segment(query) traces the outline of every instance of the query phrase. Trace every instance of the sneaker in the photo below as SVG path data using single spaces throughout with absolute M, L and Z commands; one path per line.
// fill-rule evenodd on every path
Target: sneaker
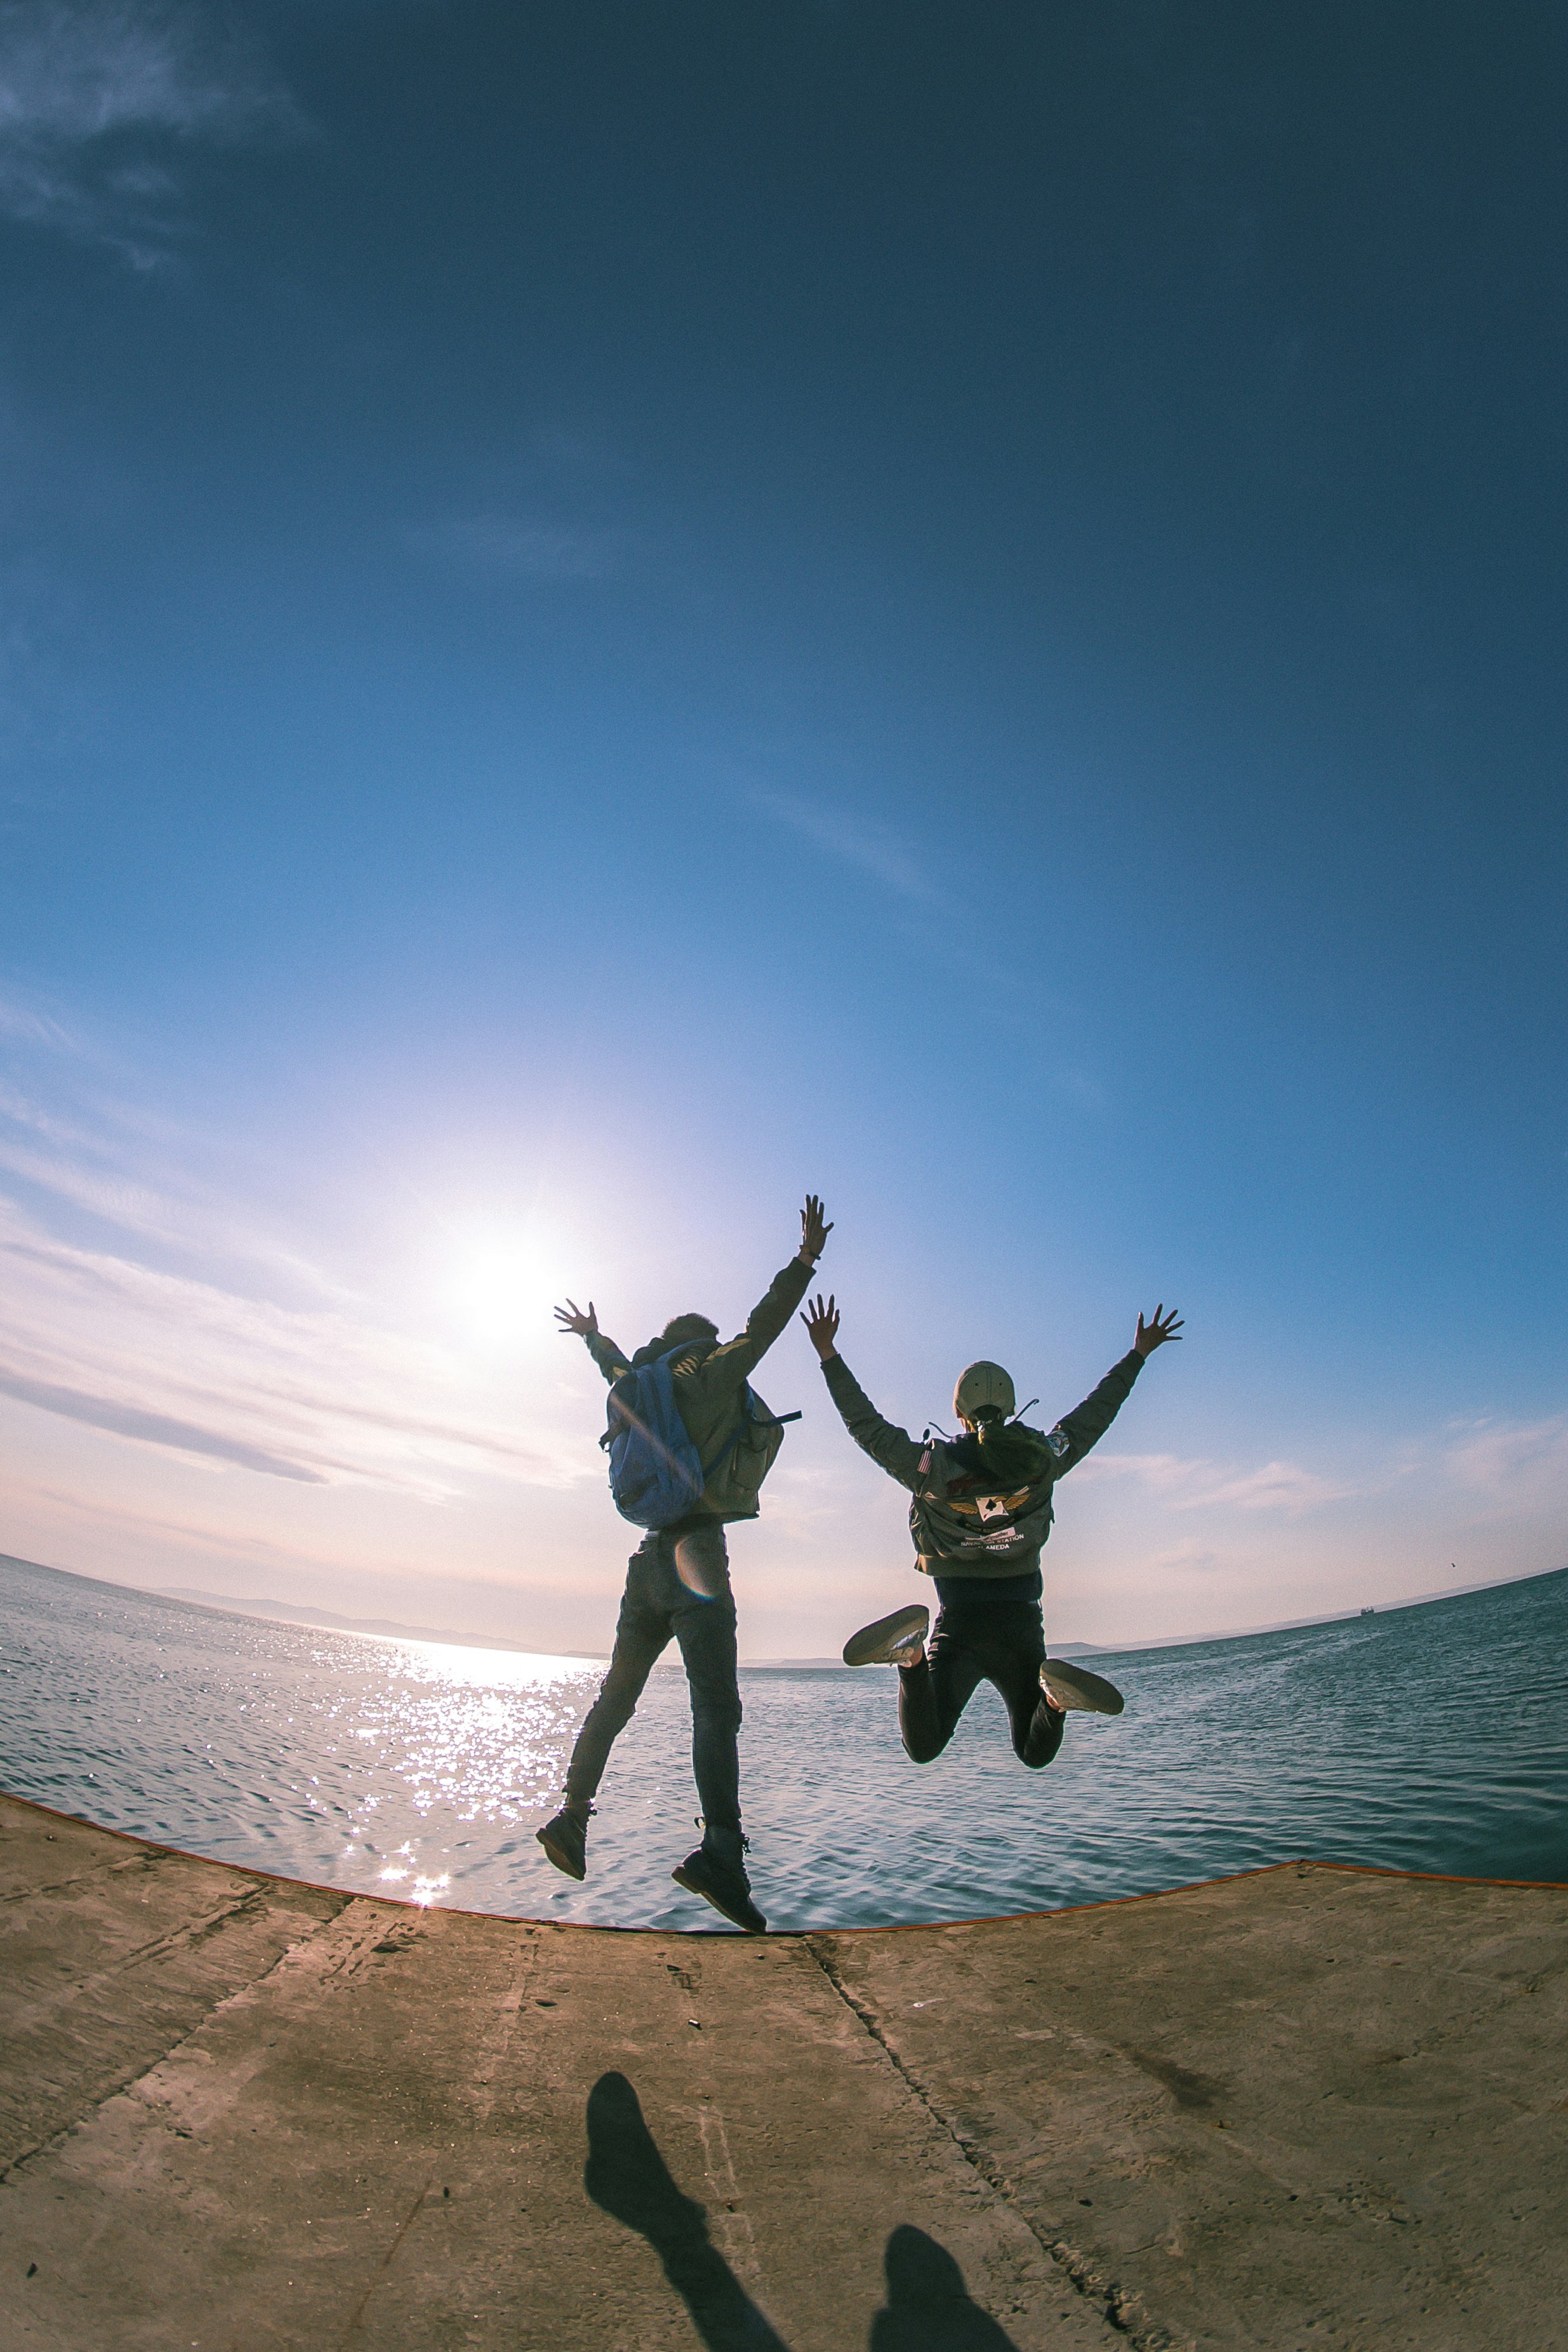
M 1048 1657 L 1040 1667 L 1039 1679 L 1048 1705 L 1057 1711 L 1085 1711 L 1111 1716 L 1121 1715 L 1125 1705 L 1123 1696 L 1111 1683 L 1078 1664 Z
M 850 1666 L 890 1663 L 908 1667 L 918 1663 L 931 1619 L 928 1608 L 916 1603 L 895 1612 L 861 1629 L 844 1645 L 843 1661 Z
M 749 1881 L 742 1866 L 727 1863 L 704 1845 L 695 1850 L 670 1874 L 675 1882 L 691 1893 L 700 1895 L 734 1924 L 750 1934 L 763 1934 L 767 1922 L 752 1899 Z
M 585 1843 L 588 1812 L 564 1809 L 535 1833 L 550 1863 L 570 1877 L 580 1882 L 585 1878 Z

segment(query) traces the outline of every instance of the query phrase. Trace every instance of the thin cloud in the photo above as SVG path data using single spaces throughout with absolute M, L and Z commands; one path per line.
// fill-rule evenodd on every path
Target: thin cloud
M 54 1052 L 68 1052 L 75 1050 L 75 1041 L 63 1025 L 51 1018 L 12 1002 L 0 999 L 0 1034 Z
M 121 1178 L 0 1142 L 0 1169 L 123 1228 L 169 1237 L 174 1223 L 167 1205 L 142 1188 Z
M 150 1266 L 109 1249 L 82 1249 L 47 1234 L 14 1204 L 0 1200 L 0 1261 L 5 1268 L 6 1330 L 0 1350 L 0 1391 L 35 1407 L 134 1441 L 309 1485 L 365 1484 L 443 1502 L 476 1475 L 538 1486 L 574 1486 L 583 1473 L 579 1458 L 551 1453 L 548 1431 L 525 1445 L 497 1421 L 483 1371 L 429 1339 L 389 1329 L 343 1307 L 287 1307 L 216 1282 Z
M 1526 1519 L 1568 1508 L 1568 1413 L 1527 1423 L 1478 1421 L 1449 1430 L 1446 1439 L 1396 1443 L 1353 1484 L 1325 1476 L 1297 1463 L 1274 1459 L 1252 1470 L 1172 1454 L 1094 1454 L 1072 1475 L 1085 1484 L 1132 1477 L 1175 1511 L 1215 1509 L 1280 1513 L 1292 1518 L 1331 1503 L 1385 1496 L 1418 1476 L 1433 1493 L 1456 1489 L 1487 1506 L 1487 1517 Z
M 184 1552 L 211 1567 L 216 1563 L 244 1565 L 269 1575 L 280 1572 L 294 1581 L 344 1575 L 383 1590 L 390 1563 L 384 1543 L 363 1550 L 354 1546 L 352 1535 L 342 1548 L 312 1543 L 294 1520 L 283 1539 L 272 1539 L 258 1528 L 202 1513 L 200 1505 L 212 1499 L 211 1485 L 195 1491 L 180 1514 L 142 1507 L 128 1495 L 117 1492 L 100 1499 L 77 1484 L 66 1488 L 19 1477 L 13 1483 L 16 1503 L 37 1509 L 49 1519 L 89 1531 L 96 1552 L 106 1539 L 117 1546 L 126 1537 L 140 1540 L 157 1561 L 160 1580 L 166 1575 L 170 1549 Z M 395 1563 L 400 1569 L 426 1572 L 429 1564 L 416 1554 Z M 142 1589 L 158 1589 L 151 1578 Z
M 748 794 L 753 804 L 833 857 L 865 875 L 902 898 L 924 905 L 935 903 L 941 894 L 914 856 L 891 830 L 868 818 L 772 790 L 753 786 Z
M 1552 1503 L 1568 1504 L 1568 1413 L 1529 1423 L 1479 1423 L 1445 1450 L 1448 1472 L 1459 1486 L 1493 1502 L 1532 1511 Z
M 411 545 L 468 566 L 519 577 L 561 582 L 599 580 L 618 567 L 622 548 L 622 534 L 607 530 L 554 527 L 504 515 L 484 514 L 419 527 L 408 534 Z
M 1216 1505 L 1253 1510 L 1279 1509 L 1295 1516 L 1310 1507 L 1352 1497 L 1357 1490 L 1288 1462 L 1272 1461 L 1251 1472 L 1226 1478 L 1194 1498 L 1193 1507 Z
M 314 1485 L 329 1484 L 326 1474 L 265 1451 L 223 1433 L 63 1386 L 27 1380 L 0 1368 L 0 1391 L 19 1401 L 112 1433 L 182 1452 L 224 1460 L 252 1471 Z
M 480 1428 L 436 1420 L 383 1407 L 363 1404 L 319 1391 L 259 1389 L 258 1394 L 272 1396 L 281 1408 L 361 1423 L 393 1436 L 431 1441 L 439 1446 L 493 1459 L 503 1465 L 518 1465 L 531 1475 L 549 1473 L 554 1465 L 536 1449 L 518 1445 Z
M 60 1147 L 91 1148 L 92 1139 L 83 1130 L 0 1083 L 0 1117 Z
M 132 1238 L 140 1248 L 151 1244 L 186 1258 L 204 1255 L 265 1270 L 268 1277 L 317 1294 L 327 1288 L 320 1271 L 273 1233 L 258 1229 L 240 1203 L 203 1189 L 192 1175 L 193 1139 L 180 1130 L 77 1087 L 68 1114 L 0 1084 L 0 1171 Z M 10 1032 L 23 1045 L 39 1042 L 37 1029 L 19 1020 Z M 128 1172 L 127 1161 L 159 1162 L 157 1180 Z
M 747 783 L 741 793 L 749 805 L 801 836 L 817 850 L 878 886 L 900 905 L 894 922 L 924 958 L 935 959 L 960 975 L 966 995 L 986 999 L 994 1016 L 1013 1018 L 1019 1054 L 1033 1056 L 1040 1076 L 1084 1108 L 1100 1112 L 1107 1102 L 1106 1088 L 1094 1073 L 1060 1060 L 1041 1015 L 1047 1009 L 1058 1016 L 1053 1027 L 1065 1033 L 1077 1025 L 1071 1007 L 1028 970 L 1014 965 L 995 953 L 994 926 L 976 917 L 947 875 L 939 879 L 921 862 L 903 835 L 865 814 L 764 786 Z M 933 908 L 942 913 L 939 924 L 929 919 Z
M 1230 1508 L 1255 1511 L 1279 1510 L 1294 1517 L 1309 1509 L 1352 1497 L 1359 1489 L 1331 1480 L 1291 1462 L 1272 1461 L 1252 1471 L 1240 1471 L 1203 1459 L 1187 1459 L 1169 1454 L 1130 1454 L 1096 1453 L 1074 1475 L 1083 1484 L 1131 1476 L 1163 1496 L 1172 1509 Z
M 62 0 L 10 0 L 0 7 L 0 207 L 15 218 L 118 249 L 138 268 L 158 267 L 179 234 L 177 157 L 182 143 L 237 143 L 295 133 L 302 127 L 298 109 L 236 24 L 179 5 L 132 5 L 122 0 L 90 0 L 72 6 Z

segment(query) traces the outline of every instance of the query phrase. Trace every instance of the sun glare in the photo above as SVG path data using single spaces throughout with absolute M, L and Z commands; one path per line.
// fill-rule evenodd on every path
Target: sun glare
M 453 1269 L 447 1289 L 450 1306 L 469 1340 L 488 1349 L 533 1346 L 552 1329 L 551 1308 L 562 1293 L 561 1253 L 547 1236 L 532 1234 L 510 1237 L 489 1236 L 468 1239 L 455 1251 Z

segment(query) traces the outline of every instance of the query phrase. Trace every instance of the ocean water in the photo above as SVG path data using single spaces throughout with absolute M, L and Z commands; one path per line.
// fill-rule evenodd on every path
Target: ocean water
M 743 1669 L 742 1786 L 757 1899 L 778 1928 L 960 1919 L 1145 1893 L 1300 1856 L 1437 1873 L 1568 1882 L 1568 1570 L 1507 1586 L 1327 1625 L 1095 1658 L 1128 1696 L 1121 1719 L 1071 1717 L 1058 1762 L 1032 1775 L 1012 1759 L 1000 1698 L 983 1685 L 943 1758 L 917 1769 L 899 1746 L 893 1670 Z M 9 1560 L 0 1560 L 0 1788 L 198 1854 L 353 1890 L 503 1915 L 645 1927 L 713 1927 L 715 1916 L 668 1875 L 696 1838 L 686 1689 L 679 1665 L 659 1668 L 612 1759 L 590 1834 L 590 1878 L 577 1887 L 546 1864 L 531 1832 L 553 1810 L 567 1752 L 600 1672 L 584 1662 L 324 1632 L 233 1615 Z

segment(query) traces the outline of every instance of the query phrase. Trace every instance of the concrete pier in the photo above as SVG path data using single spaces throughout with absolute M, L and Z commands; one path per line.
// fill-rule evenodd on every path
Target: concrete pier
M 175 1854 L 5 1799 L 0 1819 L 0 2347 L 77 2352 L 1078 2352 L 1218 2346 L 1255 2352 L 1551 2352 L 1568 2344 L 1568 1892 L 1296 1864 L 1135 1903 L 957 1927 L 772 1937 L 623 1932 L 494 1919 L 346 1895 Z

